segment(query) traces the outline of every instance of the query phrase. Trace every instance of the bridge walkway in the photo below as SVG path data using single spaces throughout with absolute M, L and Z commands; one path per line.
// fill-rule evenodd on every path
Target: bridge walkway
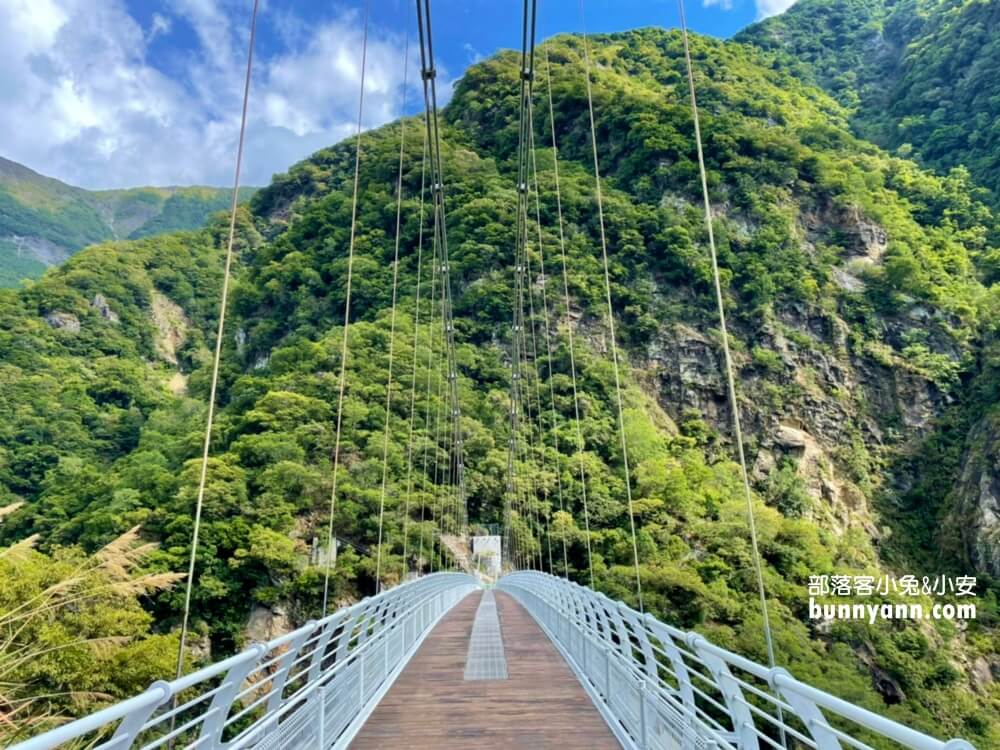
M 539 749 L 568 747 L 601 750 L 621 747 L 569 667 L 529 613 L 505 592 L 495 592 L 508 678 L 496 680 L 465 680 L 470 635 L 482 592 L 471 593 L 448 613 L 428 636 L 349 747 L 358 750 L 405 746 L 409 750 L 438 749 L 443 750 L 509 748 Z

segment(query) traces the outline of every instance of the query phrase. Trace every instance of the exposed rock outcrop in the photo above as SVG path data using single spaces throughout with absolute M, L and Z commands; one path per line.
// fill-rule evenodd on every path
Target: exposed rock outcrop
M 876 467 L 885 459 L 908 452 L 932 427 L 949 403 L 948 397 L 922 374 L 906 366 L 899 353 L 906 335 L 919 321 L 910 317 L 886 320 L 886 336 L 893 342 L 877 352 L 862 351 L 852 344 L 849 326 L 833 312 L 821 312 L 803 305 L 783 309 L 758 329 L 736 319 L 731 324 L 743 422 L 753 477 L 762 489 L 773 471 L 788 459 L 793 461 L 814 503 L 810 515 L 824 527 L 839 532 L 858 527 L 875 541 L 885 535 L 873 513 L 872 500 L 876 487 L 864 483 L 881 481 Z M 665 326 L 647 349 L 647 359 L 639 368 L 653 374 L 652 394 L 671 417 L 678 421 L 686 410 L 696 410 L 720 435 L 731 436 L 731 416 L 723 374 L 721 348 L 713 331 L 698 330 L 692 322 Z M 901 474 L 887 479 L 891 486 L 905 489 L 913 478 Z M 881 239 L 866 229 L 868 240 L 877 244 Z M 933 331 L 936 320 L 920 323 Z M 871 467 L 871 480 L 865 476 L 865 464 Z
M 60 330 L 64 330 L 70 333 L 79 333 L 81 326 L 79 319 L 74 315 L 70 313 L 55 311 L 45 314 L 45 319 L 48 324 L 55 329 Z
M 104 319 L 114 323 L 119 323 L 120 319 L 117 313 L 111 307 L 108 301 L 103 294 L 96 293 L 91 301 L 91 307 L 95 308 Z
M 294 626 L 288 614 L 278 607 L 271 608 L 256 604 L 251 611 L 250 617 L 246 629 L 246 634 L 248 639 L 253 642 L 264 642 L 293 631 Z
M 153 291 L 151 302 L 151 314 L 157 333 L 154 344 L 157 355 L 167 362 L 174 365 L 178 365 L 177 352 L 185 342 L 190 322 L 182 308 L 161 293 Z

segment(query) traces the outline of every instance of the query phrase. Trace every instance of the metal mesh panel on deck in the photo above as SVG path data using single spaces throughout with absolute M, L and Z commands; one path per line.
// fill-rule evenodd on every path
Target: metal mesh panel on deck
M 483 595 L 477 610 L 472 630 L 464 676 L 464 680 L 499 680 L 508 678 L 508 673 L 495 598 L 491 590 L 486 590 Z

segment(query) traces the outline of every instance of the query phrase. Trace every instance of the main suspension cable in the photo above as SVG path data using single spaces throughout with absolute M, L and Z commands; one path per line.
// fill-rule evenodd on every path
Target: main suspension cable
M 567 332 L 574 411 L 574 421 L 577 434 L 581 496 L 584 515 L 586 549 L 590 586 L 593 590 L 595 582 L 592 556 L 586 470 L 584 456 L 585 444 L 580 413 L 580 402 L 578 389 L 573 324 L 570 314 L 571 308 L 568 275 L 568 270 L 558 162 L 558 152 L 549 57 L 546 48 L 545 57 L 550 128 L 552 137 L 553 159 L 553 168 L 559 235 L 560 255 L 565 308 L 567 319 Z
M 527 143 L 526 130 L 526 99 L 530 96 L 537 15 L 535 0 L 523 0 L 520 74 L 520 111 L 519 120 L 516 226 L 514 257 L 514 306 L 512 320 L 510 401 L 510 433 L 508 445 L 508 491 L 513 506 L 519 497 L 517 474 L 519 420 L 518 415 L 519 403 L 523 404 L 520 385 L 522 377 L 521 362 L 524 343 L 522 251 L 525 245 L 526 225 L 527 178 L 526 153 Z M 512 530 L 516 544 L 519 535 L 515 526 Z M 525 513 L 525 523 L 528 517 Z
M 189 625 L 194 576 L 207 478 L 208 463 L 212 436 L 227 305 L 234 250 L 235 230 L 242 162 L 245 140 L 249 95 L 251 82 L 259 0 L 254 0 L 251 16 L 240 125 L 235 164 L 234 184 L 231 205 L 226 254 L 217 329 L 200 473 L 193 525 L 191 545 L 186 582 L 181 629 L 176 667 L 176 678 L 181 678 Z
M 401 232 L 402 204 L 402 191 L 405 139 L 405 119 L 400 119 L 400 141 L 398 167 L 395 235 L 391 298 L 390 333 L 386 390 L 385 419 L 383 441 L 382 470 L 379 509 L 376 573 L 376 594 L 381 592 L 381 572 L 383 529 L 388 472 L 388 459 L 393 379 L 393 369 L 396 321 L 399 255 Z M 404 57 L 401 110 L 405 111 L 408 68 L 408 54 L 409 36 L 407 35 L 404 45 Z
M 630 469 L 629 465 L 618 352 L 614 323 L 614 313 L 611 291 L 609 266 L 597 145 L 592 91 L 589 43 L 585 25 L 584 8 L 583 0 L 579 0 L 579 4 L 584 51 L 586 86 L 594 168 L 596 198 L 598 213 L 607 308 L 607 322 L 610 340 L 615 381 L 615 389 L 629 519 L 633 551 L 637 597 L 640 611 L 644 610 L 636 528 L 631 485 Z
M 744 446 L 725 310 L 713 225 L 712 214 L 697 103 L 694 76 L 684 4 L 683 0 L 678 0 L 684 52 L 687 72 L 703 202 L 715 293 L 722 336 L 724 363 L 734 434 L 747 510 L 748 525 L 750 532 L 756 579 L 761 609 L 765 640 L 770 668 L 776 667 L 775 655 L 755 519 Z M 784 729 L 782 739 L 784 744 Z
M 332 482 L 325 572 L 323 597 L 322 616 L 326 616 L 328 608 L 330 576 L 333 558 L 335 554 L 333 529 L 336 507 L 343 411 L 346 377 L 346 367 L 349 350 L 349 333 L 352 281 L 357 223 L 357 212 L 360 176 L 360 166 L 365 78 L 366 73 L 370 0 L 366 0 L 364 14 L 357 124 L 351 219 L 349 242 L 342 344 L 341 349 L 335 441 L 334 445 Z
M 416 0 L 418 29 L 420 40 L 421 70 L 431 161 L 432 189 L 435 213 L 435 233 L 439 237 L 443 303 L 442 320 L 445 331 L 447 358 L 447 377 L 450 398 L 453 440 L 449 462 L 451 481 L 455 486 L 457 495 L 456 503 L 460 508 L 465 505 L 464 455 L 461 407 L 459 394 L 454 324 L 452 313 L 453 305 L 450 272 L 445 204 L 442 148 L 436 88 L 436 70 L 434 60 L 432 24 L 429 0 Z
M 529 123 L 528 114 L 533 93 L 537 14 L 537 0 L 526 0 L 524 7 L 528 37 L 523 59 L 520 119 L 521 132 L 519 142 L 519 194 L 520 232 L 516 262 L 519 281 L 517 301 L 520 317 L 521 350 L 524 366 L 523 373 L 518 385 L 522 389 L 521 402 L 524 408 L 527 436 L 525 462 L 526 470 L 530 472 L 532 491 L 524 518 L 530 533 L 533 521 L 535 531 L 529 534 L 531 562 L 535 564 L 535 535 L 539 537 L 537 560 L 538 570 L 542 569 L 541 529 L 537 509 L 540 491 L 543 499 L 547 503 L 547 492 L 539 472 L 544 470 L 544 458 L 540 451 L 536 451 L 533 429 L 531 390 L 525 379 L 531 379 L 534 368 L 534 389 L 539 409 L 535 410 L 540 442 L 543 430 L 537 361 L 537 347 L 535 333 L 535 317 L 533 301 L 528 242 L 529 166 Z M 526 323 L 524 303 L 525 293 L 528 298 L 530 318 Z M 532 364 L 529 368 L 528 333 L 533 347 L 530 351 Z M 538 465 L 532 470 L 536 459 Z M 537 455 L 537 459 L 529 458 Z

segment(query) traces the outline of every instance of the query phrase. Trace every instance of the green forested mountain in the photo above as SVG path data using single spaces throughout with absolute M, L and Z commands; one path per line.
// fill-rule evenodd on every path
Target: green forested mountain
M 49 266 L 60 262 L 87 245 L 109 240 L 137 238 L 163 232 L 201 227 L 211 214 L 229 208 L 231 189 L 201 187 L 137 188 L 121 190 L 88 191 L 42 176 L 19 164 L 0 157 L 0 287 L 17 286 L 23 279 L 36 278 Z M 248 198 L 254 189 L 241 189 Z
M 983 748 L 1000 744 L 997 581 L 1000 555 L 979 489 L 997 480 L 995 456 L 981 446 L 1000 440 L 991 408 L 998 396 L 996 218 L 963 171 L 940 177 L 853 135 L 851 110 L 749 46 L 695 37 L 693 44 L 716 230 L 730 314 L 778 659 L 801 678 L 937 736 L 965 736 Z M 735 466 L 679 34 L 644 30 L 593 38 L 595 103 L 617 328 L 624 351 L 625 410 L 646 608 L 759 661 L 765 658 L 739 474 Z M 204 230 L 90 247 L 25 290 L 0 292 L 0 505 L 23 501 L 0 525 L 0 544 L 39 532 L 39 554 L 58 555 L 64 546 L 92 551 L 137 525 L 158 546 L 145 563 L 156 573 L 185 568 L 208 382 L 207 361 L 221 278 L 222 222 Z M 195 591 L 195 627 L 215 655 L 247 642 L 248 620 L 279 628 L 315 615 L 322 595 L 322 547 L 329 505 L 355 143 L 348 141 L 314 154 L 256 194 L 239 215 L 239 243 Z M 383 569 L 390 584 L 409 566 L 447 565 L 452 552 L 432 539 L 460 516 L 439 480 L 449 441 L 434 419 L 441 409 L 440 331 L 432 332 L 430 211 L 421 226 L 422 122 L 410 119 L 364 134 L 336 533 L 353 544 L 340 552 L 332 584 L 336 603 L 372 592 L 389 349 L 396 168 L 405 127 L 402 222 Z M 535 104 L 538 222 L 531 207 L 529 297 L 536 309 L 547 292 L 553 353 L 547 356 L 540 315 L 532 319 L 540 346 L 527 383 L 537 383 L 545 411 L 550 384 L 557 415 L 532 428 L 535 449 L 518 463 L 539 490 L 514 522 L 527 545 L 548 556 L 530 516 L 549 518 L 557 568 L 565 540 L 572 576 L 587 581 L 579 461 L 585 466 L 597 586 L 615 597 L 634 600 L 622 458 L 617 435 L 580 38 L 561 35 L 541 47 L 551 62 L 570 294 L 568 309 L 559 294 L 559 241 L 547 99 L 539 82 Z M 443 156 L 469 513 L 474 524 L 501 522 L 506 474 L 518 129 L 518 56 L 505 52 L 468 70 L 445 111 Z M 807 618 L 809 575 L 959 574 L 971 568 L 979 574 L 978 620 L 820 624 Z M 159 634 L 176 626 L 182 592 L 167 588 L 149 602 Z M 573 326 L 580 379 L 583 445 L 575 435 L 567 333 Z M 413 493 L 407 493 L 410 394 L 415 379 Z M 57 672 L 33 678 L 53 694 L 69 678 Z M 410 561 L 402 558 L 406 512 Z
M 735 38 L 783 53 L 782 64 L 824 87 L 849 108 L 859 133 L 887 148 L 916 156 L 925 164 L 943 172 L 963 165 L 978 184 L 992 191 L 994 206 L 1000 197 L 1000 39 L 995 32 L 1000 25 L 1000 6 L 990 0 L 803 0 L 783 14 L 753 25 Z

